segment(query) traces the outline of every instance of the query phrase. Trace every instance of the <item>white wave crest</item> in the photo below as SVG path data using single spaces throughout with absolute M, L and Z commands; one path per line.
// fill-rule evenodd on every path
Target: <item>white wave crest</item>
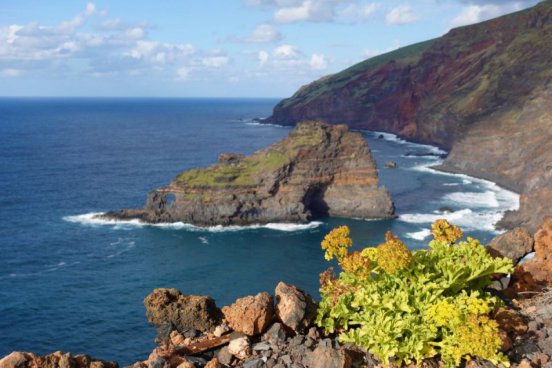
M 460 204 L 467 205 L 471 207 L 485 207 L 496 208 L 500 206 L 499 202 L 497 198 L 497 192 L 489 190 L 482 192 L 454 192 L 448 194 L 443 197 L 444 200 L 454 202 Z
M 503 217 L 503 211 L 488 211 L 476 212 L 467 208 L 455 212 L 434 214 L 420 213 L 404 214 L 399 216 L 399 220 L 409 223 L 424 224 L 430 224 L 439 219 L 445 219 L 454 225 L 458 226 L 464 230 L 472 231 L 479 230 L 499 233 L 495 227 L 496 223 Z
M 384 140 L 400 144 L 409 145 L 407 146 L 426 149 L 428 153 L 440 155 L 447 154 L 447 152 L 443 150 L 438 147 L 431 145 L 410 142 L 398 137 L 397 135 L 391 133 L 375 131 L 369 131 L 373 136 L 377 137 L 381 136 Z
M 320 226 L 323 222 L 314 221 L 306 224 L 278 223 L 257 224 L 246 226 L 224 226 L 220 225 L 208 227 L 201 227 L 186 223 L 181 222 L 149 224 L 136 219 L 128 220 L 107 219 L 99 217 L 105 213 L 97 212 L 68 216 L 63 217 L 64 220 L 69 222 L 92 226 L 105 225 L 115 226 L 115 228 L 122 229 L 134 227 L 143 227 L 148 226 L 169 229 L 183 229 L 191 231 L 208 232 L 220 232 L 239 231 L 257 229 L 269 229 L 277 231 L 290 232 L 313 229 Z
M 419 240 L 423 240 L 431 235 L 431 231 L 428 229 L 422 229 L 422 230 L 415 232 L 406 233 L 405 236 L 412 239 Z

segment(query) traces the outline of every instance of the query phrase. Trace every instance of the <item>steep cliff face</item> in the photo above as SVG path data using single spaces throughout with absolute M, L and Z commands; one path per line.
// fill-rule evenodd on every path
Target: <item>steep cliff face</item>
M 219 162 L 208 168 L 188 170 L 182 173 L 166 187 L 160 188 L 150 193 L 144 209 L 115 211 L 104 215 L 111 218 L 137 218 L 147 222 L 173 222 L 180 221 L 204 226 L 217 225 L 242 225 L 275 222 L 306 222 L 314 217 L 328 215 L 340 217 L 369 218 L 387 218 L 393 215 L 394 207 L 387 190 L 378 187 L 378 177 L 375 163 L 365 140 L 359 133 L 350 132 L 345 125 L 330 126 L 319 122 L 308 122 L 300 124 L 283 140 L 250 156 L 224 154 L 220 156 Z
M 509 214 L 503 222 L 505 226 L 523 224 L 535 229 L 542 221 L 542 215 L 549 211 L 543 204 L 543 200 L 551 200 L 550 166 L 552 162 L 552 119 L 550 112 L 552 93 L 552 0 L 547 0 L 530 9 L 474 25 L 454 29 L 440 38 L 414 45 L 365 61 L 337 74 L 326 77 L 302 88 L 290 98 L 278 103 L 269 121 L 282 124 L 291 124 L 304 118 L 321 119 L 331 123 L 344 122 L 355 128 L 388 131 L 410 140 L 439 145 L 452 151 L 442 167 L 446 170 L 458 171 L 490 179 L 522 193 L 521 210 L 516 214 Z

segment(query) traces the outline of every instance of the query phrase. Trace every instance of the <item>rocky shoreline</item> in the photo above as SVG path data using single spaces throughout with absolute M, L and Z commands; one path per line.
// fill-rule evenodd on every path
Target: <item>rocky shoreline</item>
M 484 22 L 451 30 L 442 37 L 409 46 L 366 60 L 340 72 L 320 79 L 300 88 L 294 95 L 280 102 L 265 122 L 286 125 L 292 125 L 304 119 L 319 119 L 331 123 L 347 123 L 351 128 L 390 132 L 410 141 L 437 145 L 451 151 L 440 169 L 490 180 L 521 195 L 519 210 L 507 213 L 499 225 L 506 228 L 523 226 L 535 231 L 545 216 L 551 214 L 547 204 L 552 201 L 552 90 L 550 79 L 552 63 L 548 50 L 552 47 L 552 1 L 546 0 L 531 8 Z
M 103 218 L 120 220 L 137 219 L 148 223 L 171 222 L 182 222 L 200 226 L 265 224 L 270 223 L 304 223 L 321 216 L 348 217 L 366 219 L 381 219 L 394 217 L 394 205 L 387 190 L 379 186 L 376 164 L 366 142 L 360 133 L 352 132 L 344 125 L 329 125 L 319 122 L 305 122 L 298 125 L 285 139 L 249 156 L 234 154 L 221 154 L 217 163 L 206 169 L 193 169 L 182 173 L 166 187 L 159 188 L 150 193 L 144 208 L 106 212 Z
M 351 344 L 341 344 L 335 334 L 328 335 L 314 323 L 317 312 L 317 303 L 312 297 L 295 286 L 280 282 L 272 294 L 265 292 L 237 299 L 234 303 L 219 309 L 211 297 L 196 295 L 184 295 L 178 289 L 157 288 L 145 298 L 146 318 L 157 330 L 156 346 L 146 360 L 133 363 L 131 368 L 195 368 L 199 367 L 292 368 L 327 368 L 382 367 L 370 352 Z M 497 279 L 489 289 L 505 301 L 505 305 L 492 313 L 493 318 L 498 322 L 503 351 L 511 361 L 513 368 L 552 367 L 552 217 L 548 217 L 534 236 L 525 228 L 517 228 L 500 235 L 491 241 L 487 249 L 492 256 L 510 258 L 516 265 L 514 273 L 509 277 Z M 85 355 L 74 355 L 58 352 L 42 357 L 29 353 L 14 352 L 0 360 L 0 368 L 117 368 L 117 363 L 97 360 Z M 476 358 L 466 362 L 465 367 L 493 367 L 493 363 Z M 436 357 L 423 362 L 424 367 L 441 367 L 442 363 Z M 534 258 L 520 263 L 522 259 L 533 252 Z

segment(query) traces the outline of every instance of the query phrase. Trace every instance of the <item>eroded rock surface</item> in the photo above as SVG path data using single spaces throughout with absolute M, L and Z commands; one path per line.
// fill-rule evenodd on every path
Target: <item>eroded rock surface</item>
M 105 214 L 108 218 L 126 219 L 135 218 L 152 223 L 181 221 L 203 226 L 218 225 L 242 225 L 275 222 L 306 222 L 315 217 L 329 215 L 340 217 L 369 218 L 388 218 L 394 215 L 394 206 L 387 190 L 379 187 L 376 165 L 366 141 L 360 133 L 350 132 L 345 125 L 330 126 L 319 122 L 306 122 L 300 124 L 283 140 L 250 156 L 230 154 L 221 155 L 219 162 L 206 169 L 195 169 L 183 172 L 167 187 L 160 188 L 150 193 L 144 209 L 115 211 Z M 168 196 L 174 196 L 174 201 L 169 203 Z
M 317 309 L 317 305 L 311 296 L 294 286 L 281 282 L 279 282 L 275 290 L 275 294 L 277 302 L 276 309 L 276 314 L 283 324 L 295 331 L 303 333 L 312 323 L 316 317 Z
M 274 301 L 272 296 L 265 291 L 254 296 L 248 296 L 238 299 L 231 305 L 227 307 L 223 307 L 222 311 L 231 328 L 250 336 L 257 335 L 264 331 L 271 321 L 274 314 Z
M 212 331 L 220 323 L 221 311 L 217 308 L 213 299 L 207 296 L 187 295 L 183 295 L 178 289 L 160 288 L 156 289 L 145 298 L 144 303 L 148 320 L 153 325 L 158 327 L 169 324 L 167 337 L 173 327 L 180 332 L 186 332 L 190 330 L 204 331 Z

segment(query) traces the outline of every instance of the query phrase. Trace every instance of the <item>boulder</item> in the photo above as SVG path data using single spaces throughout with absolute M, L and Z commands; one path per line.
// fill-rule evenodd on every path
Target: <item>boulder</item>
M 245 336 L 241 336 L 231 340 L 228 346 L 228 352 L 237 358 L 242 360 L 246 358 L 251 355 L 251 347 L 249 339 Z
M 247 296 L 236 300 L 231 306 L 223 307 L 222 311 L 231 328 L 250 336 L 261 334 L 271 321 L 274 314 L 274 304 L 273 297 L 265 291 L 254 296 Z
M 389 169 L 393 169 L 398 167 L 398 164 L 394 161 L 387 161 L 386 163 L 385 161 L 384 167 Z
M 27 358 L 24 353 L 20 352 L 12 352 L 12 353 L 6 356 L 0 360 L 0 368 L 17 368 L 24 367 L 27 361 Z
M 534 241 L 527 229 L 518 227 L 498 236 L 491 240 L 487 247 L 488 252 L 494 257 L 505 257 L 511 259 L 515 265 L 525 256 L 533 250 Z
M 183 295 L 178 289 L 157 288 L 145 298 L 144 303 L 148 320 L 154 326 L 159 327 L 168 322 L 177 330 L 182 333 L 192 330 L 198 330 L 204 332 L 213 330 L 220 323 L 221 315 L 213 299 L 207 296 L 187 295 Z
M 308 353 L 306 357 L 303 360 L 304 364 L 306 368 L 350 368 L 352 365 L 352 360 L 350 356 L 342 349 L 337 349 L 327 346 L 319 346 L 313 351 Z
M 295 331 L 303 333 L 312 323 L 316 317 L 317 305 L 314 301 L 311 296 L 307 294 L 293 285 L 289 285 L 283 282 L 280 282 L 275 289 L 275 293 L 277 302 L 276 307 L 276 314 L 283 324 Z
M 552 287 L 552 216 L 547 216 L 540 228 L 536 233 L 534 237 L 534 246 L 535 254 L 534 258 L 516 266 L 512 279 L 512 286 L 514 290 L 518 292 L 533 291 L 540 291 L 545 288 Z

